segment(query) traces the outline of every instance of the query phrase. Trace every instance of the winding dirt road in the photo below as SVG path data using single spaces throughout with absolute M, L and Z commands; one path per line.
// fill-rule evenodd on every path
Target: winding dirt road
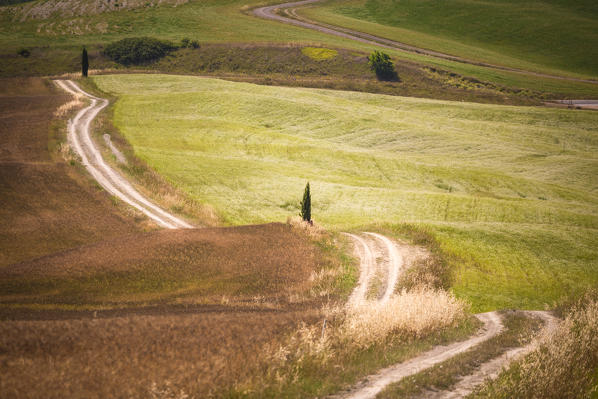
M 159 225 L 168 229 L 193 228 L 190 224 L 158 207 L 132 187 L 130 183 L 106 163 L 90 135 L 90 124 L 100 111 L 108 105 L 108 100 L 96 97 L 84 91 L 71 80 L 55 80 L 57 85 L 75 97 L 84 97 L 90 100 L 90 105 L 80 110 L 73 119 L 69 121 L 68 130 L 68 140 L 74 150 L 81 159 L 83 164 L 96 181 L 108 192 L 143 213 Z
M 69 123 L 68 130 L 69 142 L 80 157 L 84 166 L 100 185 L 110 193 L 142 212 L 161 226 L 170 229 L 193 228 L 193 226 L 158 207 L 133 188 L 129 182 L 105 162 L 90 135 L 90 124 L 100 111 L 108 105 L 108 100 L 96 97 L 84 91 L 70 80 L 56 80 L 57 85 L 74 96 L 85 97 L 90 100 L 90 104 L 79 111 Z M 356 255 L 360 258 L 361 268 L 360 277 L 357 285 L 349 299 L 348 306 L 358 306 L 372 299 L 381 303 L 386 303 L 394 293 L 401 272 L 421 256 L 426 256 L 425 250 L 413 246 L 396 242 L 378 233 L 367 232 L 359 234 L 346 233 L 354 242 Z M 438 346 L 409 361 L 386 368 L 367 378 L 349 390 L 334 397 L 353 398 L 373 398 L 388 385 L 433 366 L 469 349 L 497 335 L 504 329 L 500 316 L 496 311 L 475 315 L 484 325 L 477 334 L 464 341 L 445 346 Z M 499 357 L 483 365 L 473 374 L 462 379 L 452 391 L 439 392 L 437 397 L 460 397 L 469 392 L 486 378 L 494 376 L 498 371 L 516 357 L 528 352 L 534 348 L 533 343 L 525 347 L 514 349 Z M 546 312 L 529 312 L 545 320 L 547 330 L 554 329 L 557 323 L 555 318 Z
M 295 8 L 313 4 L 323 0 L 301 0 L 303 1 L 290 2 L 257 8 L 252 11 L 255 16 L 318 31 L 324 33 L 368 44 L 379 46 L 384 48 L 401 50 L 462 63 L 522 74 L 555 79 L 598 84 L 597 80 L 584 79 L 540 73 L 526 70 L 488 63 L 476 61 L 440 52 L 414 46 L 404 43 L 357 31 L 341 27 L 310 20 L 304 17 L 297 15 Z M 283 12 L 289 17 L 280 15 L 277 12 Z
M 525 346 L 511 349 L 499 356 L 481 365 L 475 373 L 461 378 L 459 382 L 449 390 L 432 393 L 426 393 L 426 399 L 454 399 L 464 397 L 471 393 L 474 389 L 482 384 L 488 379 L 495 379 L 502 370 L 512 362 L 524 356 L 536 348 L 540 340 L 536 340 Z M 547 312 L 541 311 L 525 311 L 526 314 L 533 317 L 537 317 L 543 320 L 544 326 L 542 335 L 551 334 L 558 327 L 558 319 Z
M 378 295 L 376 300 L 382 303 L 388 301 L 394 292 L 400 273 L 423 253 L 413 256 L 413 246 L 395 242 L 380 234 L 367 232 L 359 234 L 346 233 L 354 242 L 355 254 L 359 257 L 361 270 L 358 283 L 349 299 L 348 306 L 360 305 L 368 301 L 368 292 L 372 284 L 377 285 Z M 477 334 L 466 340 L 445 346 L 438 346 L 406 362 L 394 365 L 369 376 L 348 390 L 331 397 L 342 398 L 360 399 L 373 398 L 388 385 L 409 376 L 413 375 L 471 349 L 477 345 L 499 334 L 504 328 L 501 317 L 496 311 L 474 315 L 484 324 Z M 456 386 L 449 391 L 438 392 L 436 398 L 451 398 L 462 397 L 489 378 L 494 378 L 500 370 L 512 361 L 535 348 L 535 342 L 523 347 L 513 349 L 481 366 L 474 374 L 462 378 Z M 557 326 L 557 319 L 547 312 L 529 311 L 529 315 L 541 318 L 544 322 L 544 332 L 550 332 Z M 375 281 L 377 274 L 384 274 L 387 284 L 380 284 Z

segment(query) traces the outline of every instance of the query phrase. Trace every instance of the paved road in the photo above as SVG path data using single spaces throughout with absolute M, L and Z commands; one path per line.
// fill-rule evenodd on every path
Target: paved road
M 589 109 L 598 110 L 598 100 L 562 100 L 558 101 L 555 102 L 562 104 L 569 106 L 576 107 L 577 107 L 585 109 Z

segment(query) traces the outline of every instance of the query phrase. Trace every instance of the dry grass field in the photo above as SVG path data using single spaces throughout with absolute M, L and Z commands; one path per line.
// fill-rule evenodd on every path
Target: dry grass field
M 6 265 L 101 240 L 141 230 L 136 225 L 132 216 L 118 210 L 106 195 L 93 185 L 57 154 L 56 148 L 60 135 L 64 134 L 65 124 L 52 120 L 55 109 L 70 99 L 47 81 L 37 78 L 25 79 L 0 79 L 0 192 L 0 266 Z
M 0 268 L 0 303 L 7 305 L 43 305 L 89 307 L 117 307 L 150 304 L 182 303 L 191 304 L 241 304 L 270 303 L 273 307 L 282 303 L 299 302 L 334 293 L 323 287 L 319 292 L 313 284 L 319 282 L 309 276 L 324 267 L 322 252 L 303 235 L 284 223 L 230 228 L 213 228 L 169 231 L 165 230 L 139 234 L 131 234 Z
M 157 230 L 109 196 L 88 178 L 79 164 L 64 157 L 65 121 L 54 117 L 59 109 L 63 119 L 68 113 L 62 105 L 71 100 L 41 78 L 1 80 L 0 229 L 0 398 L 25 398 L 186 397 L 221 396 L 263 372 L 264 348 L 279 347 L 300 324 L 319 320 L 323 303 L 344 298 L 354 281 L 352 260 L 342 255 L 336 245 L 337 238 L 321 232 L 313 234 L 287 224 L 168 231 Z
M 260 364 L 261 349 L 264 344 L 274 345 L 288 331 L 295 328 L 300 320 L 310 321 L 314 315 L 308 311 L 271 311 L 267 310 L 241 311 L 222 311 L 156 315 L 124 315 L 117 317 L 93 318 L 93 314 L 68 320 L 13 320 L 0 322 L 0 396 L 4 398 L 152 398 L 181 398 L 183 392 L 197 398 L 204 397 L 249 378 Z M 172 395 L 158 393 L 165 390 L 172 390 Z

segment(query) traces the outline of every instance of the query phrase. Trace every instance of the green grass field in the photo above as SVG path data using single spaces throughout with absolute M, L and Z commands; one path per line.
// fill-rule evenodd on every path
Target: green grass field
M 477 2 L 466 0 L 445 1 L 437 0 L 347 0 L 332 0 L 322 6 L 318 5 L 300 12 L 312 19 L 378 35 L 421 47 L 440 51 L 474 60 L 479 60 L 513 67 L 558 74 L 575 74 L 594 78 L 598 76 L 598 7 L 596 2 L 591 0 L 526 0 L 522 1 L 500 0 Z
M 174 7 L 176 0 L 170 0 L 160 5 L 152 5 L 155 1 L 129 1 L 125 7 L 113 7 L 112 11 L 96 12 L 100 2 L 92 0 L 74 1 L 51 1 L 39 0 L 0 9 L 0 76 L 31 75 L 49 75 L 78 71 L 81 46 L 86 45 L 90 51 L 90 68 L 107 68 L 115 66 L 99 55 L 103 47 L 112 41 L 131 36 L 150 36 L 177 42 L 186 37 L 202 43 L 231 43 L 248 45 L 289 44 L 336 49 L 343 48 L 368 53 L 377 47 L 297 27 L 260 19 L 250 15 L 249 9 L 263 3 L 257 0 L 243 1 L 239 0 L 207 1 L 190 0 Z M 512 88 L 529 89 L 557 95 L 561 97 L 586 97 L 593 98 L 598 96 L 598 85 L 505 72 L 399 51 L 388 50 L 398 61 L 407 60 L 444 69 L 466 76 Z M 25 58 L 16 53 L 23 48 L 29 48 L 31 55 Z M 48 4 L 61 4 L 58 8 L 45 14 L 38 10 L 52 10 Z M 188 67 L 183 73 L 194 73 Z M 37 13 L 30 12 L 30 7 L 37 9 Z
M 455 256 L 453 289 L 456 294 L 471 301 L 476 312 L 498 308 L 539 308 L 598 283 L 598 173 L 598 112 L 524 107 L 513 107 L 418 99 L 329 90 L 270 87 L 183 76 L 151 75 L 111 75 L 92 78 L 101 90 L 119 97 L 114 110 L 114 121 L 140 158 L 193 198 L 212 205 L 229 225 L 283 220 L 297 213 L 304 185 L 311 181 L 314 220 L 334 230 L 350 230 L 373 224 L 399 231 L 405 223 L 433 233 L 445 252 Z

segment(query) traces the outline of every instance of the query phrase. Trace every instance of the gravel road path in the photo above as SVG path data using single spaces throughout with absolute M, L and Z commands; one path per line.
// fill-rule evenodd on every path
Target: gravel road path
M 106 191 L 145 214 L 160 226 L 171 229 L 186 228 L 194 228 L 190 224 L 158 207 L 132 187 L 130 183 L 104 161 L 100 152 L 90 136 L 90 126 L 93 119 L 109 104 L 108 100 L 96 97 L 84 91 L 71 80 L 55 80 L 57 85 L 74 96 L 82 96 L 90 100 L 90 105 L 80 110 L 73 119 L 69 121 L 68 130 L 68 139 L 73 149 L 80 157 L 84 166 L 94 178 Z
M 374 233 L 347 234 L 355 243 L 355 253 L 360 260 L 360 277 L 357 285 L 349 299 L 348 306 L 358 305 L 368 301 L 367 294 L 371 284 L 375 283 L 375 276 L 383 271 L 388 281 L 384 284 L 376 284 L 380 291 L 377 300 L 383 303 L 389 300 L 393 293 L 400 274 L 413 260 L 425 255 L 411 246 L 393 241 L 382 235 Z M 438 346 L 406 362 L 394 365 L 369 376 L 348 390 L 331 397 L 340 398 L 362 399 L 373 398 L 388 385 L 438 364 L 468 350 L 500 333 L 504 328 L 501 317 L 496 311 L 474 315 L 483 323 L 483 327 L 473 336 L 467 340 L 444 346 Z M 437 392 L 433 398 L 451 398 L 462 397 L 470 392 L 487 378 L 494 378 L 502 368 L 518 357 L 534 349 L 536 342 L 526 346 L 510 350 L 504 354 L 484 364 L 474 373 L 461 379 L 457 385 L 449 391 Z M 543 331 L 550 332 L 557 326 L 557 319 L 548 312 L 531 311 L 527 314 L 542 318 L 545 324 Z

